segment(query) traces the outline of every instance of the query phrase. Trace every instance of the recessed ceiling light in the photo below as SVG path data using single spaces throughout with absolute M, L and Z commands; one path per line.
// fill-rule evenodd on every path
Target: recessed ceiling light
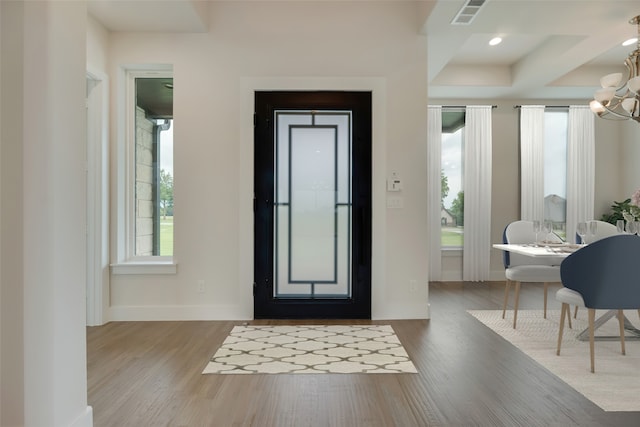
M 489 41 L 489 45 L 494 46 L 500 44 L 502 42 L 502 38 L 498 37 L 495 37 Z
M 637 42 L 639 40 L 636 38 L 632 38 L 627 40 L 622 43 L 622 46 L 628 46 L 633 44 Z

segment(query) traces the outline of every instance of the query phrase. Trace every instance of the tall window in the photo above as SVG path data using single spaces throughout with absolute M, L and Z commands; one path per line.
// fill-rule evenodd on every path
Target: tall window
M 553 223 L 554 231 L 562 237 L 566 238 L 566 208 L 567 186 L 567 151 L 568 129 L 568 111 L 563 109 L 546 109 L 544 116 L 545 125 L 544 130 L 544 219 Z
M 442 133 L 441 160 L 442 168 L 441 175 L 442 197 L 441 220 L 441 248 L 462 248 L 464 239 L 464 192 L 463 185 L 464 163 L 464 136 L 465 114 L 464 109 L 442 109 Z
M 169 77 L 152 77 L 134 76 L 135 88 L 135 203 L 135 227 L 134 256 L 173 256 L 173 79 Z
M 118 232 L 117 249 L 117 262 L 112 270 L 116 274 L 147 273 L 172 274 L 176 271 L 173 259 L 173 216 L 174 208 L 173 187 L 174 179 L 173 156 L 173 74 L 171 66 L 159 65 L 146 68 L 127 69 L 123 70 L 124 84 L 120 87 L 123 103 L 119 120 L 122 132 L 118 134 L 117 159 L 118 172 L 117 177 L 118 208 L 116 220 Z

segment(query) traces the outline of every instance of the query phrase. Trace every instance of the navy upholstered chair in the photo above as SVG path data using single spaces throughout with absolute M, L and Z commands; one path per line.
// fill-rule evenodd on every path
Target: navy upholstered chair
M 608 237 L 619 234 L 616 225 L 604 221 L 596 220 L 594 222 L 598 223 L 597 224 L 597 230 L 595 235 L 591 235 L 587 236 L 585 243 L 592 243 L 603 238 Z M 576 243 L 581 244 L 583 239 L 576 233 Z M 578 310 L 577 304 L 575 307 L 574 318 L 576 318 Z M 569 318 L 569 325 L 571 328 L 571 322 Z
M 558 339 L 557 353 L 559 356 L 565 317 L 570 316 L 569 309 L 570 304 L 582 305 L 588 309 L 590 348 L 591 372 L 594 372 L 594 326 L 596 309 L 618 310 L 622 354 L 625 354 L 624 341 L 624 325 L 622 309 L 640 309 L 640 278 L 637 267 L 640 256 L 640 237 L 633 235 L 616 235 L 596 241 L 568 256 L 562 263 L 560 269 L 562 282 L 564 287 L 557 292 L 556 297 L 562 304 L 562 308 Z
M 538 259 L 504 251 L 503 258 L 506 280 L 502 317 L 504 319 L 510 291 L 511 283 L 515 283 L 514 308 L 513 328 L 516 328 L 519 299 L 519 295 L 521 283 L 544 283 L 544 318 L 546 318 L 548 285 L 551 283 L 560 283 L 560 269 L 558 265 L 551 265 L 550 260 Z M 509 223 L 505 228 L 503 235 L 503 243 L 519 244 L 532 243 L 536 242 L 536 237 L 533 227 L 533 222 L 521 220 Z M 559 242 L 563 241 L 556 235 L 551 233 L 543 240 L 550 240 Z

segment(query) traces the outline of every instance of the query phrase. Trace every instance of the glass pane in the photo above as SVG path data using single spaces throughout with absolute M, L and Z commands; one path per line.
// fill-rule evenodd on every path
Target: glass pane
M 173 78 L 135 78 L 136 93 L 135 138 L 135 256 L 173 256 L 173 86 Z
M 568 111 L 545 111 L 544 168 L 544 219 L 553 222 L 554 231 L 564 239 L 566 235 L 566 184 L 567 162 L 568 116 Z
M 349 112 L 316 113 L 295 111 L 277 111 L 276 116 L 275 202 L 274 237 L 275 254 L 274 267 L 274 297 L 350 297 L 351 228 L 351 145 L 350 124 L 351 116 Z
M 135 256 L 153 256 L 154 242 L 154 187 L 153 183 L 155 158 L 154 153 L 154 122 L 146 118 L 144 109 L 137 107 L 136 112 L 136 118 L 135 171 L 136 175 L 135 190 Z
M 173 216 L 173 120 L 168 120 L 168 129 L 162 129 L 159 134 L 160 142 L 159 150 L 160 178 L 159 200 L 160 210 L 160 243 L 159 255 L 164 256 L 173 256 L 174 225 Z
M 290 227 L 291 231 L 290 264 L 290 282 L 335 282 L 335 239 L 336 235 L 335 206 L 335 155 L 336 135 L 335 128 L 324 128 L 318 127 L 300 128 L 296 127 L 291 129 L 290 137 L 291 175 Z
M 464 167 L 463 150 L 464 126 L 464 111 L 449 112 L 443 111 L 443 115 L 448 114 L 447 120 L 443 116 L 443 127 L 441 153 L 441 161 L 442 167 L 441 178 L 442 198 L 441 221 L 441 247 L 446 248 L 462 248 L 464 236 L 464 206 L 463 171 Z M 443 128 L 445 123 L 451 123 L 455 125 L 448 129 Z

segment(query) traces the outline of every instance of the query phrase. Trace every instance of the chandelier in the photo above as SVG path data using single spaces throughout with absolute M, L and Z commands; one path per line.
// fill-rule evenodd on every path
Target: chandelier
M 637 26 L 638 30 L 638 38 L 635 51 L 631 52 L 624 62 L 629 72 L 626 81 L 622 82 L 622 73 L 613 73 L 602 77 L 600 81 L 602 88 L 597 90 L 594 95 L 595 99 L 590 102 L 590 107 L 592 111 L 602 118 L 618 120 L 632 119 L 640 124 L 640 15 L 631 19 L 629 23 Z

